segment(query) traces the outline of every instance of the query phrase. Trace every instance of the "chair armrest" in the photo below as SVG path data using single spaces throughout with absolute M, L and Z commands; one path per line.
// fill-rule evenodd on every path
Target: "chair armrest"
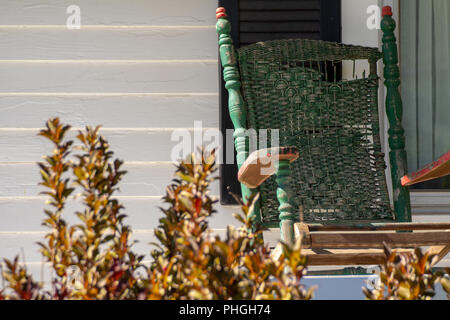
M 442 156 L 436 161 L 426 166 L 420 170 L 413 173 L 409 175 L 405 176 L 401 179 L 402 186 L 409 186 L 426 181 L 427 181 L 450 175 L 450 151 Z
M 261 184 L 271 176 L 276 173 L 277 167 L 277 161 L 289 160 L 291 163 L 300 157 L 298 151 L 295 147 L 278 147 L 276 148 L 262 149 L 254 152 L 248 157 L 241 167 L 238 173 L 238 180 L 251 189 L 259 187 Z

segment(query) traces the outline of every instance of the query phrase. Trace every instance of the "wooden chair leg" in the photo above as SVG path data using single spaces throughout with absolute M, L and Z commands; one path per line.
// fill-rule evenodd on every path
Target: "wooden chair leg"
M 429 251 L 431 254 L 435 254 L 438 256 L 438 260 L 433 264 L 435 265 L 443 259 L 446 255 L 450 253 L 450 245 L 446 245 L 448 246 L 434 246 L 429 249 Z
M 292 191 L 290 185 L 290 160 L 279 160 L 276 172 L 276 181 L 278 185 L 277 193 L 277 197 L 280 204 L 279 208 L 279 212 L 281 235 L 281 240 L 288 244 L 292 245 L 295 241 L 294 230 L 294 217 L 295 219 L 294 209 L 292 205 Z

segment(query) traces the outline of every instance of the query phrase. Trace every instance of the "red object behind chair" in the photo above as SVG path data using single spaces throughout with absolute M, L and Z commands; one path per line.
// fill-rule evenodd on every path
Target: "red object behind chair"
M 442 156 L 436 161 L 426 166 L 420 170 L 413 173 L 407 176 L 404 176 L 401 181 L 403 186 L 410 186 L 419 183 L 431 180 L 450 175 L 450 151 Z

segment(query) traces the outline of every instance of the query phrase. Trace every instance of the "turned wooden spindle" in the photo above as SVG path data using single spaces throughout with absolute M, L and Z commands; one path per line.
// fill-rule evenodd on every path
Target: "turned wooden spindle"
M 237 162 L 238 170 L 248 157 L 247 142 L 246 112 L 243 98 L 240 91 L 241 88 L 240 75 L 237 62 L 237 56 L 230 33 L 231 31 L 231 25 L 227 18 L 226 12 L 225 8 L 221 7 L 216 10 L 216 16 L 217 20 L 216 29 L 219 36 L 219 50 L 221 62 L 223 69 L 223 76 L 225 83 L 225 87 L 228 91 L 229 97 L 228 105 L 230 117 L 234 126 L 234 138 Z M 254 191 L 250 189 L 241 183 L 242 197 L 246 201 Z M 255 214 L 258 221 L 260 221 L 259 212 L 258 208 L 255 208 Z
M 387 89 L 386 104 L 386 110 L 389 123 L 389 129 L 388 131 L 389 139 L 391 171 L 393 188 L 393 196 L 396 219 L 401 222 L 411 222 L 411 210 L 409 190 L 401 185 L 401 178 L 407 174 L 407 157 L 405 149 L 405 131 L 402 126 L 403 105 L 399 89 L 400 83 L 400 72 L 398 64 L 398 52 L 395 34 L 396 23 L 392 17 L 392 8 L 388 6 L 383 8 L 383 18 L 381 23 L 381 27 L 383 32 L 383 55 L 385 84 Z
M 292 245 L 295 241 L 294 229 L 295 211 L 292 205 L 292 197 L 293 193 L 290 184 L 290 178 L 291 174 L 290 165 L 290 160 L 279 160 L 277 168 L 276 181 L 278 186 L 277 191 L 277 198 L 280 204 L 279 209 L 280 214 L 279 214 L 281 234 L 281 239 L 284 243 Z
M 241 87 L 240 76 L 237 63 L 236 54 L 230 32 L 232 27 L 226 17 L 226 13 L 224 8 L 218 8 L 216 14 L 218 19 L 216 27 L 219 35 L 219 44 L 220 56 L 223 69 L 223 75 L 225 82 L 225 87 L 228 91 L 229 95 L 229 104 L 228 104 L 230 116 L 234 126 L 235 131 L 234 136 L 237 155 L 237 162 L 239 169 L 248 156 L 246 148 L 246 112 L 243 99 L 240 90 Z

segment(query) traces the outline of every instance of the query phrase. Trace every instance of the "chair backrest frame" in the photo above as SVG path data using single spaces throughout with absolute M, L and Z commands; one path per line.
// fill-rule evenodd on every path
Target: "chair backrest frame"
M 398 58 L 395 35 L 395 21 L 388 15 L 383 18 L 382 26 L 384 34 L 383 41 L 383 60 L 385 64 L 384 74 L 387 91 L 386 108 L 390 126 L 389 131 L 390 160 L 393 188 L 393 198 L 396 222 L 411 222 L 411 215 L 409 193 L 407 189 L 401 186 L 400 180 L 407 172 L 404 131 L 401 124 L 402 107 L 401 98 L 398 88 L 400 84 L 398 68 Z M 233 45 L 230 33 L 231 28 L 224 12 L 218 11 L 217 30 L 219 34 L 220 57 L 224 71 L 224 78 L 229 95 L 229 111 L 235 130 L 235 144 L 237 155 L 237 164 L 239 169 L 248 156 L 246 139 L 247 119 L 247 114 L 244 100 L 241 93 L 241 88 L 239 68 L 236 50 Z M 370 64 L 370 77 L 377 77 L 377 61 L 381 55 L 372 54 L 360 57 L 355 55 L 354 58 L 366 58 Z M 247 198 L 259 190 L 251 190 L 242 184 L 242 197 Z M 341 46 L 337 44 L 336 48 L 343 50 L 348 58 L 348 51 L 358 46 Z M 330 60 L 336 60 L 342 52 L 333 51 Z M 259 209 L 254 214 L 261 220 Z

